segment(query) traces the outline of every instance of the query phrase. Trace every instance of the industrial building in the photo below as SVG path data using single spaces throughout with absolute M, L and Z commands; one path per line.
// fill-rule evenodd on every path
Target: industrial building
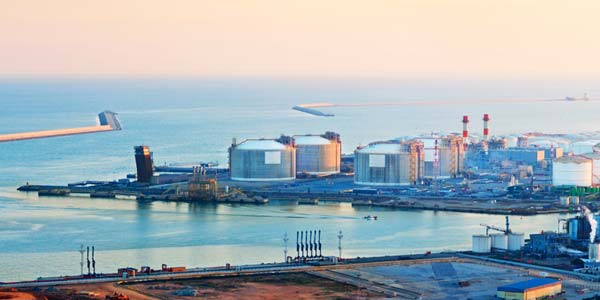
M 419 140 L 423 142 L 424 150 L 424 172 L 423 177 L 428 178 L 455 178 L 464 169 L 464 157 L 465 153 L 461 137 L 452 135 L 444 136 L 431 135 L 418 137 Z
M 296 175 L 296 149 L 293 144 L 293 140 L 291 137 L 283 136 L 278 139 L 268 139 L 246 140 L 241 143 L 237 144 L 235 138 L 229 150 L 229 155 L 230 177 L 232 180 L 245 181 L 268 181 L 291 180 L 295 179 Z
M 592 159 L 582 156 L 576 155 L 574 156 L 566 156 L 556 159 L 553 164 L 552 173 L 552 184 L 555 186 L 581 186 L 588 187 L 592 185 L 592 179 L 593 175 L 592 172 L 593 168 L 592 163 Z
M 409 185 L 414 184 L 422 178 L 424 166 L 423 162 L 424 158 L 423 143 L 417 140 L 412 140 L 408 141 L 396 141 L 376 142 L 355 151 L 355 166 L 354 182 L 361 185 L 390 186 Z
M 544 259 L 557 257 L 565 252 L 564 249 L 566 248 L 563 246 L 568 245 L 569 235 L 564 233 L 558 233 L 550 231 L 546 231 L 536 234 L 530 234 L 530 239 L 528 243 L 525 248 L 526 252 L 530 254 L 538 257 Z
M 544 160 L 545 156 L 544 150 L 533 148 L 510 148 L 506 149 L 488 149 L 489 160 L 493 162 L 512 161 L 518 162 L 523 164 L 535 166 L 539 162 Z
M 149 183 L 153 175 L 153 165 L 152 154 L 148 146 L 141 145 L 143 146 L 134 146 L 135 155 L 135 159 L 137 172 L 137 181 L 141 183 Z
M 501 299 L 512 300 L 530 300 L 545 299 L 545 298 L 560 294 L 562 291 L 562 281 L 552 278 L 537 278 L 525 281 L 497 287 L 497 297 Z
M 341 142 L 339 134 L 332 132 L 327 132 L 322 135 L 297 135 L 293 137 L 296 148 L 296 171 L 299 175 L 302 173 L 312 175 L 328 175 L 340 173 L 341 155 Z

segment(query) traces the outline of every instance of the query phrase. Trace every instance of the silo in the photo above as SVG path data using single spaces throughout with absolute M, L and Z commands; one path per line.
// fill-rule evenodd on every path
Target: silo
M 588 258 L 589 260 L 598 261 L 600 260 L 600 244 L 598 243 L 590 243 L 588 246 Z
M 325 175 L 336 174 L 340 172 L 341 154 L 341 142 L 338 134 L 333 132 L 327 132 L 323 135 L 298 135 L 293 137 L 296 148 L 296 173 L 304 173 L 312 175 Z
M 563 156 L 563 157 L 556 159 L 553 164 L 552 173 L 552 182 L 554 186 L 566 185 L 569 186 L 592 186 L 592 160 L 582 156 Z
M 522 233 L 512 233 L 508 234 L 508 250 L 511 251 L 519 251 L 524 245 L 524 234 Z
M 472 238 L 472 252 L 477 253 L 490 253 L 491 251 L 491 237 L 487 235 L 473 235 Z
M 418 137 L 419 140 L 423 142 L 424 152 L 424 177 L 429 178 L 452 178 L 457 176 L 463 169 L 464 153 L 464 149 L 462 145 L 462 138 L 457 136 L 440 136 L 432 135 Z M 436 163 L 436 157 L 437 159 L 437 166 Z
M 491 248 L 499 250 L 506 250 L 508 247 L 508 237 L 506 234 L 502 233 L 497 233 L 499 234 L 492 234 L 490 235 L 491 239 Z
M 389 141 L 372 143 L 365 147 L 355 150 L 355 171 L 354 180 L 356 184 L 367 185 L 393 186 L 414 184 L 422 178 L 424 153 L 423 152 L 423 143 L 417 140 L 412 140 L 408 141 Z
M 282 137 L 276 140 L 270 139 L 248 140 L 238 144 L 233 143 L 229 150 L 230 176 L 232 180 L 245 181 L 268 181 L 291 180 L 295 179 L 296 169 L 296 151 L 291 137 Z
M 600 185 L 600 153 L 586 153 L 588 154 L 584 154 L 580 155 L 582 156 L 591 160 L 592 160 L 592 184 L 595 185 Z

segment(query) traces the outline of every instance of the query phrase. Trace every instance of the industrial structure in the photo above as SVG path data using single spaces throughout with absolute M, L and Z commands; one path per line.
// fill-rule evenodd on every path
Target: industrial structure
M 152 154 L 148 146 L 143 145 L 134 147 L 135 153 L 135 158 L 137 173 L 137 181 L 141 183 L 150 183 L 151 179 L 153 175 L 153 161 Z
M 422 142 L 423 142 L 424 151 L 423 168 L 423 177 L 436 179 L 449 178 L 456 178 L 463 170 L 465 153 L 461 137 L 453 135 L 441 136 L 432 134 L 428 136 L 421 136 L 416 138 Z
M 560 294 L 562 291 L 562 281 L 552 278 L 536 278 L 525 281 L 497 287 L 497 297 L 501 299 L 512 300 L 532 300 L 543 299 Z
M 116 116 L 116 113 L 109 111 L 105 111 L 98 114 L 98 121 L 99 125 L 74 128 L 70 128 L 49 130 L 30 132 L 4 134 L 0 134 L 0 142 L 6 142 L 31 139 L 35 139 L 53 137 L 102 132 L 120 130 L 122 129 L 119 121 Z
M 296 178 L 296 149 L 292 138 L 287 136 L 282 136 L 278 139 L 268 139 L 246 140 L 238 144 L 234 139 L 229 150 L 230 179 L 240 181 L 269 181 L 292 180 Z
M 593 172 L 592 159 L 582 156 L 576 155 L 574 156 L 565 156 L 555 160 L 553 164 L 552 175 L 552 184 L 555 186 L 567 185 L 578 186 L 592 186 Z
M 297 135 L 293 136 L 295 147 L 296 145 L 296 171 L 298 174 L 321 175 L 328 175 L 340 173 L 341 155 L 341 142 L 339 134 L 332 132 L 327 132 L 322 135 Z
M 414 184 L 423 177 L 424 165 L 424 150 L 423 143 L 418 140 L 411 140 L 407 141 L 389 141 L 372 143 L 365 147 L 355 150 L 355 164 L 354 183 L 361 185 L 390 186 L 409 185 Z

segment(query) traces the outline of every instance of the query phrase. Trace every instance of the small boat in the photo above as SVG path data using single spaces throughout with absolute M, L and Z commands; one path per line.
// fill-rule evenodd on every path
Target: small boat
M 367 215 L 369 216 L 365 216 L 364 219 L 369 220 L 377 220 L 378 218 L 379 217 L 375 216 Z

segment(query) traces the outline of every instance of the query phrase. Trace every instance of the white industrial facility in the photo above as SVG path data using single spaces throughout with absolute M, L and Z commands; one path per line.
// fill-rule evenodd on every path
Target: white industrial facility
M 361 185 L 390 186 L 408 185 L 416 183 L 423 175 L 423 162 L 424 158 L 423 143 L 418 140 L 411 140 L 409 141 L 395 141 L 377 142 L 356 150 L 355 154 L 354 169 L 355 167 L 354 182 Z
M 555 160 L 553 164 L 552 173 L 552 185 L 557 186 L 565 185 L 568 186 L 592 186 L 593 168 L 593 160 L 583 156 L 577 155 L 575 156 L 564 156 Z
M 327 132 L 322 135 L 297 135 L 293 137 L 296 150 L 296 171 L 299 175 L 302 173 L 312 175 L 328 175 L 340 173 L 341 153 L 341 143 L 339 134 L 332 132 Z
M 428 135 L 430 136 L 420 136 L 416 138 L 422 142 L 423 142 L 424 152 L 424 170 L 423 177 L 428 178 L 437 178 L 441 179 L 446 178 L 455 178 L 463 170 L 464 154 L 465 156 L 462 137 L 450 135 L 448 136 Z
M 259 139 L 261 140 L 247 140 L 241 143 L 237 144 L 233 142 L 229 150 L 229 154 L 230 176 L 232 180 L 245 181 L 268 181 L 291 180 L 295 179 L 296 171 L 296 150 L 290 137 L 283 137 L 276 140 Z

